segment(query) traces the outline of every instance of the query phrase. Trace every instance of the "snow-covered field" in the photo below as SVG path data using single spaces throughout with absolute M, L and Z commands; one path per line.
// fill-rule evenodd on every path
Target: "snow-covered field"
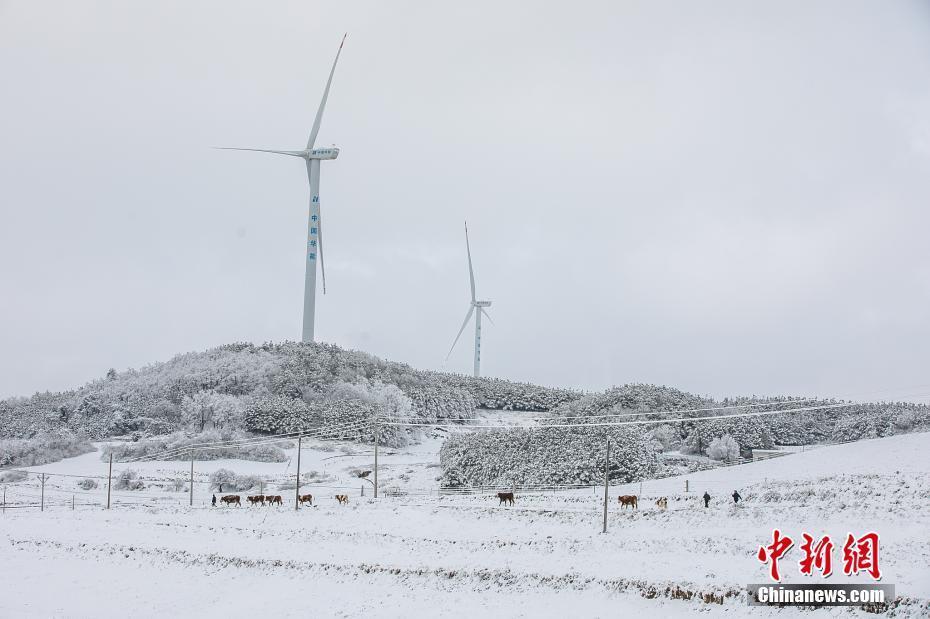
M 32 469 L 50 474 L 46 486 L 47 509 L 10 508 L 1 516 L 0 616 L 197 616 L 265 614 L 272 616 L 620 616 L 626 611 L 661 617 L 695 613 L 795 616 L 807 611 L 746 607 L 745 584 L 767 582 L 767 567 L 756 559 L 757 547 L 770 542 L 773 527 L 799 540 L 802 532 L 831 535 L 839 547 L 847 533 L 880 533 L 882 580 L 907 599 L 895 616 L 928 616 L 930 607 L 930 434 L 912 434 L 805 451 L 776 459 L 643 483 L 640 510 L 619 510 L 616 495 L 641 493 L 639 484 L 610 488 L 609 533 L 601 534 L 602 489 L 518 495 L 515 507 L 501 507 L 490 495 L 442 496 L 428 490 L 436 487 L 438 438 L 404 451 L 381 450 L 381 488 L 395 487 L 410 494 L 372 499 L 369 484 L 352 476 L 350 469 L 372 465 L 371 449 L 356 446 L 304 450 L 300 470 L 316 470 L 325 481 L 301 490 L 316 495 L 316 507 L 293 510 L 293 490 L 282 490 L 284 508 L 210 508 L 207 474 L 220 467 L 263 476 L 271 489 L 294 473 L 296 463 L 196 462 L 195 507 L 189 508 L 187 493 L 167 491 L 157 485 L 189 474 L 189 462 L 156 462 L 133 465 L 150 484 L 144 491 L 117 493 L 113 510 L 101 509 L 106 493 L 102 486 L 83 495 L 75 485 L 85 476 L 107 474 L 98 452 Z M 6 487 L 10 503 L 31 503 L 40 495 L 36 477 Z M 799 542 L 781 564 L 785 582 L 824 582 L 798 574 Z M 828 582 L 872 582 L 867 575 L 847 579 L 838 568 Z M 697 594 L 690 600 L 672 599 L 667 592 L 675 587 Z M 839 608 L 818 613 L 845 617 L 862 611 Z M 669 510 L 660 512 L 653 503 L 658 496 L 669 497 Z M 332 498 L 335 493 L 351 494 L 349 506 L 339 506 Z M 712 593 L 723 597 L 723 604 L 705 603 L 697 598 Z M 728 495 L 736 488 L 745 499 L 736 507 Z M 705 510 L 699 499 L 706 489 L 714 498 Z

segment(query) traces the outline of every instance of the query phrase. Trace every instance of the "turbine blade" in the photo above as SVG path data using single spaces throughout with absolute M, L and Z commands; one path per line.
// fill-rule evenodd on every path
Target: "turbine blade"
M 466 244 L 468 260 L 469 271 L 471 292 L 471 299 L 473 303 L 476 301 L 475 282 L 470 251 L 470 247 L 468 238 L 467 221 L 465 224 Z
M 491 324 L 496 326 L 494 322 L 491 318 L 488 312 L 487 312 L 482 306 L 481 311 L 484 315 L 491 323 Z
M 289 151 L 277 150 L 263 149 L 247 148 L 225 147 L 214 147 L 214 149 L 243 151 L 260 152 L 278 154 L 301 157 L 305 155 L 304 151 Z
M 474 311 L 475 307 L 473 304 L 469 309 L 464 320 L 460 329 L 445 360 L 448 361 L 449 358 L 457 342 L 462 334 L 470 319 Z
M 339 47 L 326 84 L 321 102 L 316 115 L 309 137 L 307 144 L 307 151 L 313 148 L 320 126 L 324 110 L 328 97 L 332 80 L 343 44 L 347 35 L 344 35 Z

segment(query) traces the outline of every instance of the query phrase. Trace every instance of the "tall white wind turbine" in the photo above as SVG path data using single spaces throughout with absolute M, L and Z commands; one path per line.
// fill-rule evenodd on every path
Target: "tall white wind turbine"
M 312 342 L 314 338 L 316 277 L 316 264 L 319 259 L 324 295 L 326 290 L 319 191 L 320 177 L 320 160 L 335 160 L 340 152 L 337 147 L 314 148 L 315 141 L 318 133 L 336 67 L 346 36 L 344 35 L 333 64 L 323 94 L 305 149 L 296 151 L 276 150 L 249 148 L 222 148 L 226 150 L 239 150 L 278 154 L 302 158 L 305 162 L 310 186 L 310 197 L 305 272 L 305 284 L 302 337 L 302 342 Z
M 473 314 L 475 315 L 475 332 L 473 376 L 480 377 L 480 354 L 481 332 L 481 323 L 482 313 L 490 321 L 491 319 L 485 308 L 491 307 L 491 301 L 477 300 L 474 275 L 469 244 L 467 226 L 467 221 L 465 225 L 466 246 L 470 281 L 471 299 L 469 308 L 459 331 L 446 358 L 446 362 L 451 355 L 455 346 L 466 327 Z

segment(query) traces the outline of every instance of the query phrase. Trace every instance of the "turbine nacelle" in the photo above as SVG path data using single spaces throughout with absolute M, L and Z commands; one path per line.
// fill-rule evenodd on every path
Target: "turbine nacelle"
M 307 151 L 305 158 L 310 159 L 331 160 L 337 158 L 340 152 L 339 148 L 332 146 L 333 147 L 318 148 Z
M 491 301 L 476 301 L 472 304 L 476 307 L 490 307 L 492 303 Z

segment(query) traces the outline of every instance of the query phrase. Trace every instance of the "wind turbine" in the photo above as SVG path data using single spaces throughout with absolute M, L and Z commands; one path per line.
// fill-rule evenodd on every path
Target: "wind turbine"
M 482 314 L 487 317 L 489 321 L 493 322 L 490 317 L 485 308 L 492 306 L 490 301 L 476 300 L 475 280 L 471 258 L 467 227 L 467 221 L 465 225 L 466 246 L 468 261 L 471 295 L 470 305 L 461 327 L 446 358 L 447 362 L 455 346 L 467 325 L 473 314 L 475 315 L 475 335 L 473 376 L 480 377 L 480 357 L 481 323 Z
M 306 255 L 302 341 L 306 343 L 314 340 L 315 299 L 316 287 L 316 264 L 319 257 L 324 295 L 326 291 L 319 192 L 320 176 L 320 160 L 335 160 L 340 152 L 337 147 L 313 148 L 318 133 L 336 67 L 346 36 L 345 34 L 336 55 L 305 149 L 296 151 L 225 147 L 220 149 L 261 152 L 292 156 L 304 159 L 306 166 L 310 188 L 310 198 Z

